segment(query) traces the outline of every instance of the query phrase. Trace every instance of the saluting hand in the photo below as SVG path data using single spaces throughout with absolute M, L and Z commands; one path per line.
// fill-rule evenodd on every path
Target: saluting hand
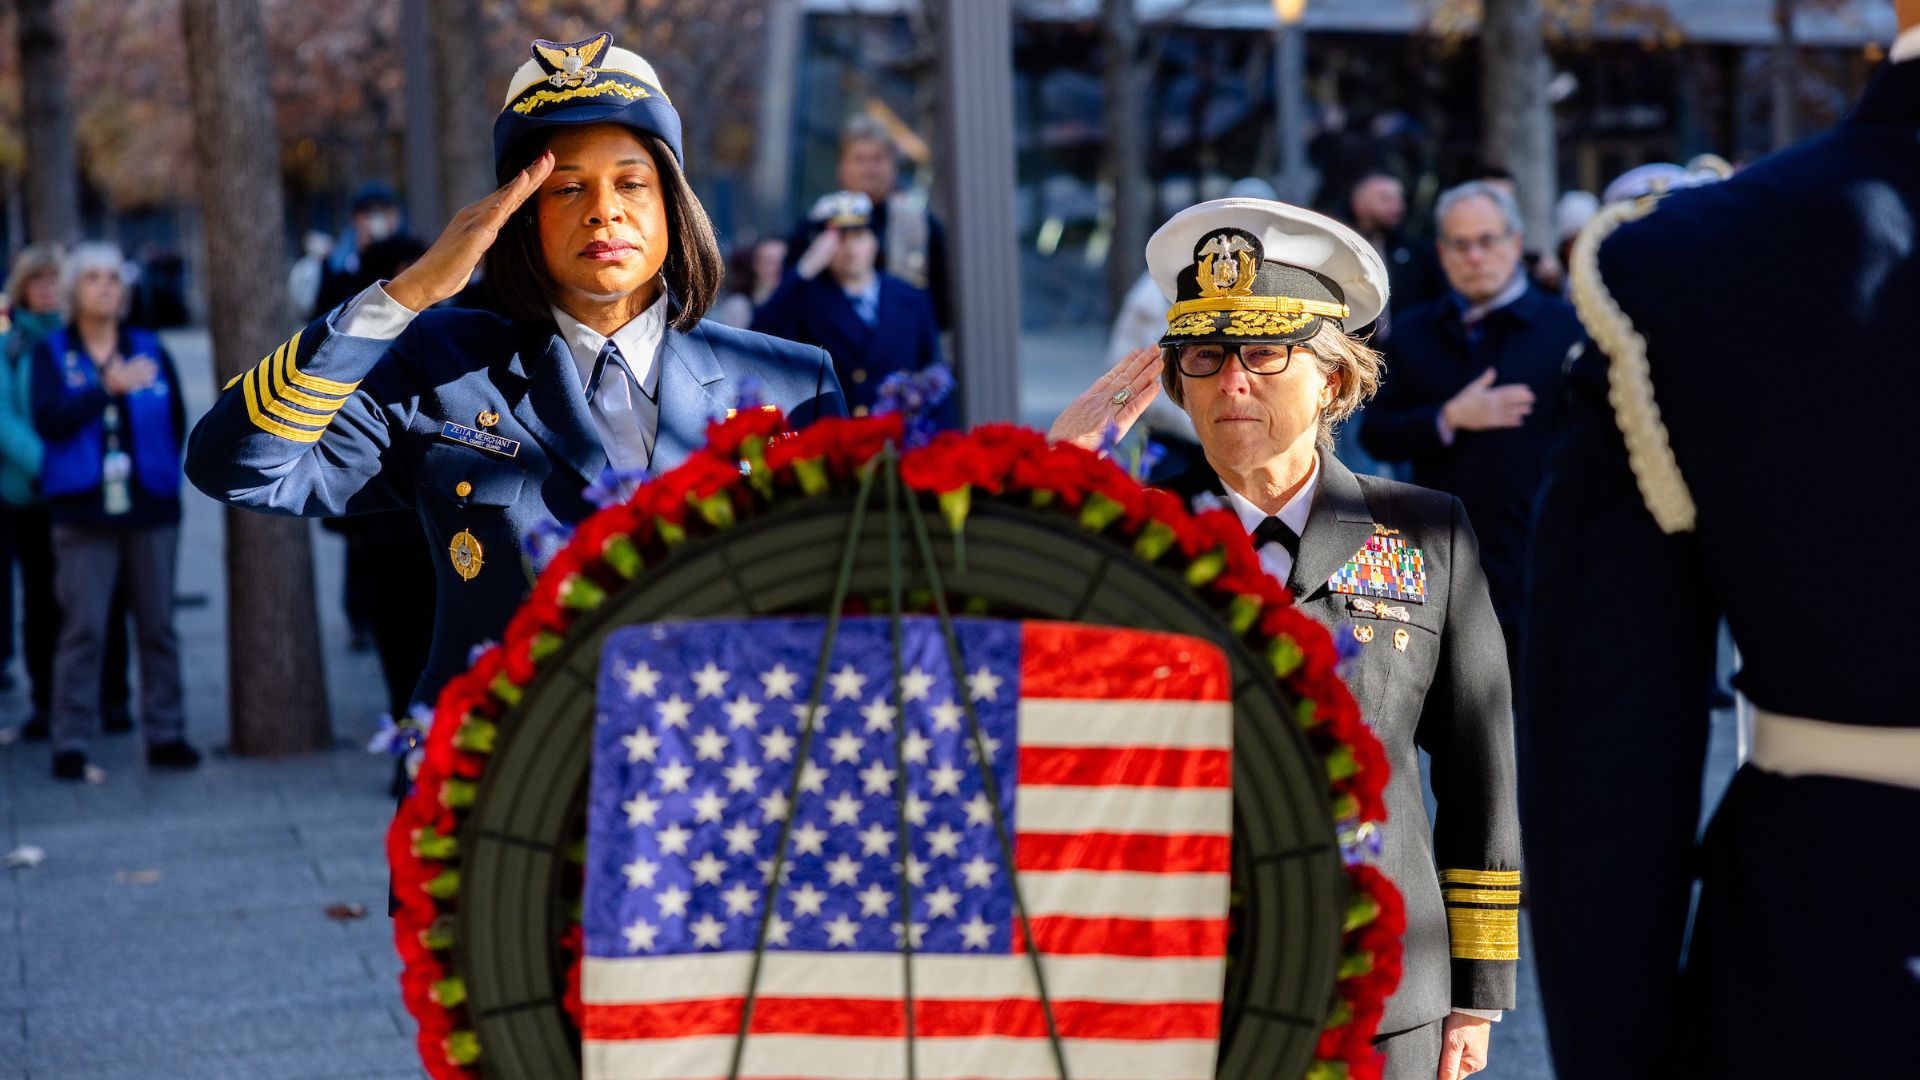
M 416 313 L 457 295 L 470 282 L 472 274 L 507 222 L 550 174 L 555 164 L 551 152 L 544 154 L 491 195 L 458 211 L 428 250 L 385 286 L 388 296 Z
M 1163 366 L 1157 345 L 1130 353 L 1072 402 L 1054 422 L 1048 433 L 1049 442 L 1067 442 L 1089 450 L 1098 450 L 1110 425 L 1117 426 L 1118 434 L 1125 435 L 1160 391 L 1158 380 Z M 1117 405 L 1113 399 L 1124 390 L 1127 396 Z

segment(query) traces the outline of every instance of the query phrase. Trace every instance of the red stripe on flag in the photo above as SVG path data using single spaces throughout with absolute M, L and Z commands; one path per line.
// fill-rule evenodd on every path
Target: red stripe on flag
M 1023 788 L 1048 785 L 1069 786 L 1102 786 L 1115 785 L 1174 788 L 1231 787 L 1231 751 L 1217 749 L 1087 748 L 1022 747 L 1020 751 L 1018 770 L 1019 783 Z
M 1015 860 L 1018 871 L 1130 871 L 1146 873 L 1225 873 L 1229 870 L 1230 838 L 1220 834 L 1174 834 L 1160 835 L 1095 832 L 1066 834 L 1031 833 L 1019 832 L 1015 846 Z
M 1144 919 L 1049 916 L 1031 919 L 1035 950 L 1041 954 L 1155 957 L 1224 957 L 1228 926 L 1226 919 Z M 1012 937 L 1015 952 L 1024 952 L 1024 942 L 1016 924 Z
M 1189 1003 L 1120 1004 L 1083 1001 L 1055 1001 L 1052 1009 L 1061 1037 L 1152 1040 L 1217 1038 L 1221 1011 L 1217 1005 Z M 905 1037 L 904 1009 L 900 1000 L 883 998 L 799 998 L 763 997 L 756 999 L 750 1034 L 891 1038 Z M 591 1005 L 586 1010 L 583 1038 L 599 1042 L 733 1035 L 739 1030 L 743 999 L 730 998 L 633 1005 Z M 917 998 L 914 1003 L 916 1035 L 927 1038 L 989 1036 L 1047 1038 L 1045 1014 L 1038 1001 L 1030 999 L 966 1000 Z
M 1058 698 L 1082 700 L 1138 700 L 1228 701 L 1230 694 L 1230 678 L 1224 655 L 1215 645 L 1188 636 L 1058 622 L 1024 621 L 1020 695 L 1025 698 Z

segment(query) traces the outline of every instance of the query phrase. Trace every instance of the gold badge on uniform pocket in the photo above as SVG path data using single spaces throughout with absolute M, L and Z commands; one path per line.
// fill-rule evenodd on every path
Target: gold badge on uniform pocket
M 1410 642 L 1410 634 L 1405 628 L 1395 630 L 1393 637 L 1393 646 L 1397 651 L 1406 652 Z
M 1353 636 L 1356 641 L 1363 644 L 1370 643 L 1374 636 L 1374 628 L 1369 625 L 1353 625 L 1352 630 Z
M 488 411 L 481 411 L 476 418 L 476 423 L 482 429 L 495 427 L 499 422 L 500 418 L 498 412 Z
M 483 565 L 483 549 L 477 539 L 468 531 L 462 530 L 453 537 L 449 546 L 449 556 L 455 570 L 464 580 L 471 581 L 480 571 Z

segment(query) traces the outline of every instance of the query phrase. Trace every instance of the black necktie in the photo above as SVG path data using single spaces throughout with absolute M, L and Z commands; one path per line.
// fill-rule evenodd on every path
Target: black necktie
M 1252 534 L 1252 541 L 1256 551 L 1268 543 L 1276 542 L 1282 545 L 1291 558 L 1298 559 L 1300 538 L 1294 529 L 1277 517 L 1268 515 L 1255 529 Z

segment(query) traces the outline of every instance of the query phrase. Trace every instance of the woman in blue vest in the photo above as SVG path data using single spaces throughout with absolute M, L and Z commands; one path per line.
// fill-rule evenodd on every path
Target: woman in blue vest
M 530 588 L 522 542 L 552 521 L 576 523 L 594 508 L 582 492 L 611 467 L 609 486 L 629 492 L 642 471 L 671 469 L 704 443 L 708 420 L 726 415 L 749 388 L 796 424 L 846 412 L 827 353 L 704 320 L 718 294 L 725 270 L 709 221 L 681 171 L 681 123 L 651 65 L 602 34 L 577 43 L 534 42 L 531 59 L 515 73 L 493 131 L 499 191 L 460 212 L 418 261 L 315 321 L 228 387 L 197 426 L 188 447 L 187 474 L 202 491 L 232 505 L 291 516 L 337 516 L 405 507 L 418 514 L 437 571 L 433 642 L 414 700 L 431 703 L 445 681 L 465 667 L 471 646 L 499 636 Z M 494 310 L 431 309 L 463 292 L 479 266 Z
M 116 579 L 124 582 L 137 628 L 142 712 L 150 767 L 191 769 L 200 755 L 185 741 L 179 651 L 171 613 L 180 519 L 181 451 L 186 425 L 176 369 L 154 333 L 124 324 L 128 294 L 121 251 L 109 244 L 83 244 L 66 263 L 68 324 L 48 336 L 33 352 L 32 415 L 45 447 L 40 477 L 56 548 L 55 592 L 63 616 L 54 664 L 53 774 L 63 780 L 83 780 L 88 773 L 87 747 L 100 726 L 102 649 Z

